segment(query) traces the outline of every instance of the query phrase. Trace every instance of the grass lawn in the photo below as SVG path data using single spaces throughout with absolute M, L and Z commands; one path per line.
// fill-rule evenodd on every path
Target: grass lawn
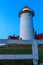
M 31 44 L 30 46 L 28 45 L 11 45 L 7 46 L 4 46 L 0 47 L 0 54 L 31 54 L 32 52 L 31 46 L 32 48 Z
M 0 54 L 32 54 L 32 46 L 30 45 L 18 45 L 14 44 L 16 45 L 12 45 L 4 46 L 0 47 Z M 7 61 L 9 60 L 4 60 L 3 63 L 5 63 L 5 65 L 17 65 L 17 64 L 20 65 L 32 65 L 33 64 L 31 59 L 31 61 L 29 60 L 11 60 Z M 43 45 L 40 46 L 39 44 L 38 48 L 39 58 L 39 63 L 42 62 L 43 62 Z M 7 62 L 9 64 L 6 64 Z M 1 62 L 3 61 L 0 61 Z M 21 63 L 22 64 L 20 64 L 20 63 Z M 24 63 L 25 64 L 23 64 L 23 63 Z M 31 64 L 28 64 L 29 63 Z M 15 64 L 14 64 L 14 63 L 15 63 Z

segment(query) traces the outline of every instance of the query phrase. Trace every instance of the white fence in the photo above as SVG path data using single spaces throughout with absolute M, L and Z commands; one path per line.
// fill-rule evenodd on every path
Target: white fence
M 34 40 L 36 39 L 32 40 L 10 40 L 4 39 L 0 39 L 0 43 L 3 44 L 9 45 L 10 44 L 16 44 L 14 43 L 19 44 L 24 44 L 22 45 L 27 44 L 31 45 L 30 44 L 33 46 L 32 47 L 32 54 L 0 54 L 0 60 L 11 59 L 33 59 L 33 61 L 34 65 L 38 65 L 38 58 L 39 60 L 38 55 L 38 44 L 43 44 L 43 40 Z

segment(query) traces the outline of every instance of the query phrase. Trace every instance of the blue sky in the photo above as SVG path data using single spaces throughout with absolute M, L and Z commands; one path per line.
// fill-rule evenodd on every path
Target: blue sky
M 18 14 L 23 7 L 25 6 L 29 6 L 30 8 L 35 10 L 35 17 L 34 15 L 33 20 L 34 28 L 37 33 L 37 34 L 42 33 L 43 33 L 43 0 L 0 0 L 0 38 L 6 38 L 10 35 L 16 34 L 14 35 L 19 35 L 20 31 L 19 28 L 20 30 L 20 20 L 18 16 Z

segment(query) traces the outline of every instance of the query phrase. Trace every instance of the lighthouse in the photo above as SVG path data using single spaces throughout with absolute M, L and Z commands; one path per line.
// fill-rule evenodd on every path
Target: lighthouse
M 30 40 L 34 39 L 34 35 L 33 26 L 33 18 L 34 14 L 33 9 L 32 11 L 29 7 L 25 6 L 21 11 L 19 14 L 20 20 L 20 38 L 22 38 L 22 40 Z

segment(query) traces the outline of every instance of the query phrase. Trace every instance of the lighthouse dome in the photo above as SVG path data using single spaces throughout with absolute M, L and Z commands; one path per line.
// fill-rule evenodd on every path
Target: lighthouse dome
M 34 11 L 30 9 L 32 8 L 30 8 L 26 6 L 23 8 L 22 9 L 19 14 L 20 17 L 23 13 L 31 13 L 32 15 L 33 17 L 34 15 Z
M 23 9 L 23 11 L 29 11 L 31 9 L 29 7 L 25 6 Z

